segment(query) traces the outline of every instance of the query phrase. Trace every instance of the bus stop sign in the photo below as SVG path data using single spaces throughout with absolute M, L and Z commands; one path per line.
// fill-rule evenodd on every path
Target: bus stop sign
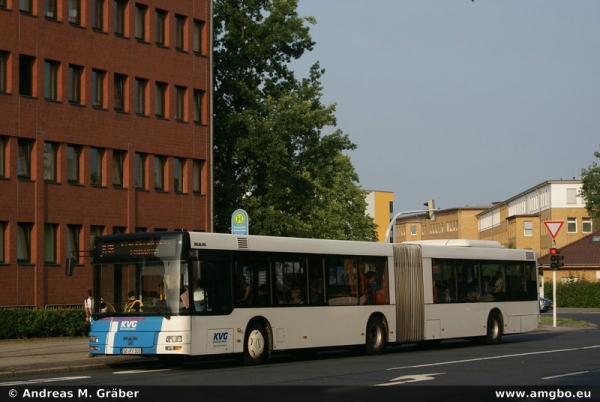
M 564 223 L 564 221 L 544 221 L 544 225 L 545 225 L 552 238 L 554 239 Z
M 248 229 L 248 214 L 242 209 L 238 209 L 233 212 L 231 219 L 231 233 L 238 235 L 248 235 L 249 230 Z

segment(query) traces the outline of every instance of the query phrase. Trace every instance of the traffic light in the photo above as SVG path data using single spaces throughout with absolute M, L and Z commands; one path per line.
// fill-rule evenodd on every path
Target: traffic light
M 544 270 L 542 265 L 539 265 L 538 268 L 538 274 L 539 276 L 543 276 L 544 274 L 543 270 L 544 272 Z
M 565 257 L 560 255 L 560 250 L 554 247 L 553 246 L 550 250 L 550 269 L 552 270 L 556 270 L 565 265 L 562 261 Z
M 434 201 L 432 198 L 430 201 L 429 199 L 426 203 L 422 204 L 428 208 L 429 218 L 430 220 L 435 221 L 436 219 L 436 213 Z

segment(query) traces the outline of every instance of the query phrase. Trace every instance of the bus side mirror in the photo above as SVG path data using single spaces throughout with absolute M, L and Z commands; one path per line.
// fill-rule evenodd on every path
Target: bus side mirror
M 75 262 L 73 258 L 69 257 L 66 260 L 66 268 L 65 275 L 68 276 L 72 276 Z

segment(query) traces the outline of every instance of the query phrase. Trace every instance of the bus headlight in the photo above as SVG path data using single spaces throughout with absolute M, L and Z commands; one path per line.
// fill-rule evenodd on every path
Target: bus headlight
M 98 338 L 95 336 L 89 336 L 89 342 L 92 343 L 96 343 L 98 342 Z
M 178 336 L 167 336 L 166 338 L 166 342 L 170 343 L 179 342 L 179 343 L 182 342 L 182 336 L 180 335 L 176 335 Z

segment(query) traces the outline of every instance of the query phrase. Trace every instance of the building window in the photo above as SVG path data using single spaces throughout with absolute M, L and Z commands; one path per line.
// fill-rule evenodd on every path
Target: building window
M 6 173 L 5 172 L 6 148 L 7 140 L 4 136 L 0 136 L 0 178 L 4 178 Z
M 411 225 L 410 230 L 411 235 L 416 235 L 417 233 L 417 229 L 416 225 Z
M 185 99 L 186 87 L 176 86 L 175 89 L 176 92 L 175 97 L 175 119 L 178 121 L 185 121 Z
M 193 165 L 193 192 L 197 194 L 201 194 L 202 192 L 202 170 L 204 165 L 204 161 L 198 160 L 194 160 Z
M 567 218 L 567 233 L 577 233 L 577 219 L 575 218 Z
M 114 73 L 114 109 L 118 111 L 125 111 L 126 87 L 127 76 L 125 75 Z
M 578 189 L 567 189 L 567 204 L 576 204 L 577 190 Z
M 44 147 L 44 180 L 49 181 L 56 182 L 56 174 L 57 144 L 49 142 L 45 142 Z
M 45 0 L 44 3 L 44 10 L 46 18 L 55 20 L 57 17 L 57 7 L 56 0 Z
M 135 98 L 136 114 L 141 115 L 146 115 L 146 96 L 147 80 L 142 78 L 135 78 Z
M 591 218 L 582 218 L 582 232 L 585 233 L 591 233 L 592 231 L 592 222 Z
M 185 25 L 186 17 L 181 15 L 175 14 L 175 33 L 174 38 L 175 40 L 174 47 L 179 50 L 184 50 L 185 40 L 185 34 L 184 36 L 185 29 Z
M 9 56 L 9 52 L 4 51 L 0 50 L 0 93 L 8 93 L 8 76 Z
M 83 72 L 83 67 L 75 65 L 69 65 L 69 89 L 68 87 L 69 95 L 69 102 L 73 104 L 82 104 L 81 89 L 81 80 Z
M 202 54 L 203 47 L 202 46 L 202 38 L 203 38 L 202 34 L 204 26 L 204 22 L 198 20 L 194 20 L 193 44 L 193 51 L 198 54 Z
M 19 0 L 19 10 L 22 12 L 31 14 L 32 12 L 32 0 Z
M 155 106 L 155 116 L 165 118 L 166 116 L 166 102 L 167 84 L 160 82 L 156 82 Z
M 201 90 L 195 89 L 194 92 L 194 122 L 198 123 L 202 123 L 202 111 L 204 94 L 205 92 Z
M 532 236 L 533 229 L 533 225 L 532 221 L 524 221 L 524 236 Z
M 125 28 L 126 12 L 127 0 L 114 0 L 114 34 L 121 36 L 125 36 Z
M 162 46 L 166 46 L 166 36 L 165 38 L 166 30 L 166 25 L 167 17 L 168 13 L 164 10 L 156 9 L 155 16 L 155 41 L 157 45 Z
M 92 72 L 92 106 L 99 108 L 102 108 L 104 105 L 104 83 L 105 71 L 93 69 Z
M 54 101 L 58 100 L 57 95 L 57 84 L 59 68 L 59 63 L 55 61 L 46 60 L 44 64 L 44 95 L 45 99 Z
M 67 256 L 73 259 L 75 263 L 80 263 L 80 257 L 79 253 L 80 249 L 79 247 L 80 241 L 81 225 L 67 225 Z
M 53 224 L 44 224 L 44 263 L 56 263 L 56 241 L 57 225 Z
M 17 223 L 17 262 L 31 262 L 31 239 L 32 223 Z
M 91 162 L 90 175 L 91 185 L 102 186 L 103 184 L 103 168 L 104 150 L 100 148 L 96 148 L 92 147 L 91 150 L 90 156 Z
M 185 160 L 181 158 L 174 158 L 174 191 L 180 193 L 184 192 L 184 168 Z
M 6 0 L 0 0 L 0 8 L 5 9 L 6 9 Z M 2 261 L 1 259 L 0 261 Z
M 35 62 L 35 58 L 30 56 L 24 55 L 19 55 L 19 94 L 27 96 L 33 96 L 33 75 Z
M 135 156 L 135 187 L 138 189 L 145 189 L 145 163 L 146 157 L 144 154 L 136 153 Z
M 125 151 L 113 150 L 113 187 L 123 187 L 124 183 L 124 167 Z
M 136 39 L 146 42 L 146 34 L 145 30 L 146 28 L 146 24 L 147 6 L 140 4 L 136 3 L 135 8 L 135 35 Z
M 92 225 L 90 228 L 90 241 L 89 246 L 90 246 L 89 250 L 93 250 L 94 246 L 95 239 L 99 236 L 102 236 L 104 232 L 105 228 L 104 226 Z
M 67 150 L 67 179 L 69 183 L 79 183 L 80 181 L 79 173 L 80 169 L 80 147 L 72 145 L 68 145 Z
M 0 222 L 0 263 L 2 263 L 6 262 L 5 251 L 5 233 L 6 223 L 4 222 Z
M 165 180 L 164 182 L 165 174 L 166 159 L 164 156 L 160 156 L 156 155 L 154 159 L 154 184 L 155 190 L 165 190 Z
M 18 160 L 18 166 L 17 177 L 24 179 L 31 179 L 31 156 L 33 141 L 28 139 L 18 138 L 18 153 L 19 151 Z
M 98 30 L 103 31 L 104 15 L 104 0 L 92 0 L 92 28 Z
M 117 226 L 113 227 L 113 234 L 122 234 L 126 233 L 127 228 L 125 227 L 120 227 Z
M 80 4 L 81 0 L 69 0 L 69 22 L 72 24 L 76 25 L 80 25 L 81 18 L 80 14 L 81 10 L 81 6 Z

